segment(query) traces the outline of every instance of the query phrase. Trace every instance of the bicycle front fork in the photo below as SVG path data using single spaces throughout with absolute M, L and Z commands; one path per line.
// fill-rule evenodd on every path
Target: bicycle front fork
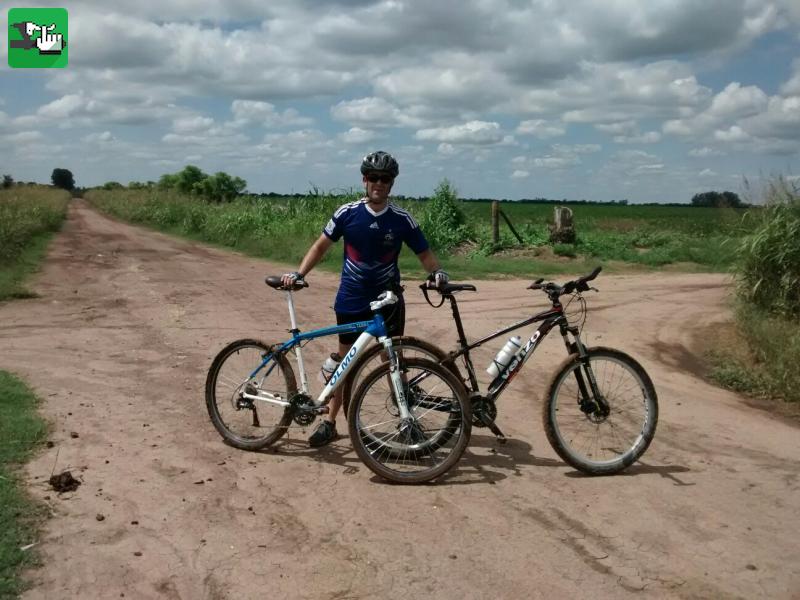
M 607 417 L 610 411 L 610 405 L 599 389 L 590 362 L 590 357 L 580 338 L 576 328 L 568 328 L 562 331 L 562 336 L 569 352 L 578 354 L 581 365 L 574 370 L 574 374 L 580 392 L 579 405 L 582 412 L 589 416 L 595 415 L 602 418 Z M 567 331 L 573 334 L 574 342 L 570 343 L 566 335 Z
M 408 400 L 405 393 L 405 387 L 399 362 L 399 357 L 393 346 L 390 338 L 386 338 L 383 342 L 384 347 L 386 351 L 390 368 L 390 376 L 397 406 L 401 419 L 406 420 L 414 420 L 408 408 Z

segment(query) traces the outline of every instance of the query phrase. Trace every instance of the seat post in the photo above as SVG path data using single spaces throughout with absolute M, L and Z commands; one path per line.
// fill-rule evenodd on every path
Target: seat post
M 455 296 L 451 294 L 449 296 L 451 307 L 459 338 L 459 343 L 462 348 L 467 346 L 467 343 L 465 333 L 457 306 L 457 302 Z
M 300 379 L 301 390 L 305 393 L 308 393 L 308 382 L 301 351 L 300 345 L 298 342 L 293 349 L 296 356 Z M 300 333 L 297 323 L 292 291 L 289 289 L 286 290 L 287 298 L 287 302 L 290 314 L 291 332 L 293 337 Z
M 287 300 L 289 311 L 290 316 L 291 330 L 293 333 L 299 330 L 297 326 L 296 316 L 292 293 L 291 290 L 286 290 Z

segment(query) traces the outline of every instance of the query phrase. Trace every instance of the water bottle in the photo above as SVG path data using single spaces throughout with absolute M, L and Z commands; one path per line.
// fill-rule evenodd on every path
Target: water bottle
M 510 363 L 513 357 L 521 347 L 521 338 L 518 336 L 512 336 L 506 343 L 500 351 L 499 351 L 490 365 L 486 370 L 493 378 L 498 376 L 503 369 Z
M 329 357 L 324 362 L 320 369 L 319 378 L 322 383 L 327 384 L 338 366 L 342 359 L 338 353 L 331 353 Z

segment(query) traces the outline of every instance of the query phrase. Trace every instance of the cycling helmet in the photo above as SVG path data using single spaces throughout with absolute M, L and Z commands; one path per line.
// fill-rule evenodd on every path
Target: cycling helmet
M 388 153 L 381 151 L 376 151 L 365 156 L 362 161 L 361 168 L 362 175 L 366 175 L 375 172 L 384 172 L 389 174 L 393 177 L 397 177 L 399 173 L 399 166 L 396 160 Z

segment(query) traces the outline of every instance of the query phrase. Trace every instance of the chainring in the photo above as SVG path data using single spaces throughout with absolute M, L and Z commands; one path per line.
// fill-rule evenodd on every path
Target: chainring
M 471 398 L 472 416 L 472 425 L 475 427 L 486 427 L 486 425 L 481 418 L 482 415 L 490 422 L 494 422 L 497 416 L 497 408 L 494 401 L 478 396 Z
M 306 426 L 312 423 L 316 419 L 315 406 L 313 401 L 308 395 L 300 393 L 294 396 L 290 401 L 291 408 L 293 412 L 293 419 L 295 423 L 301 426 Z

